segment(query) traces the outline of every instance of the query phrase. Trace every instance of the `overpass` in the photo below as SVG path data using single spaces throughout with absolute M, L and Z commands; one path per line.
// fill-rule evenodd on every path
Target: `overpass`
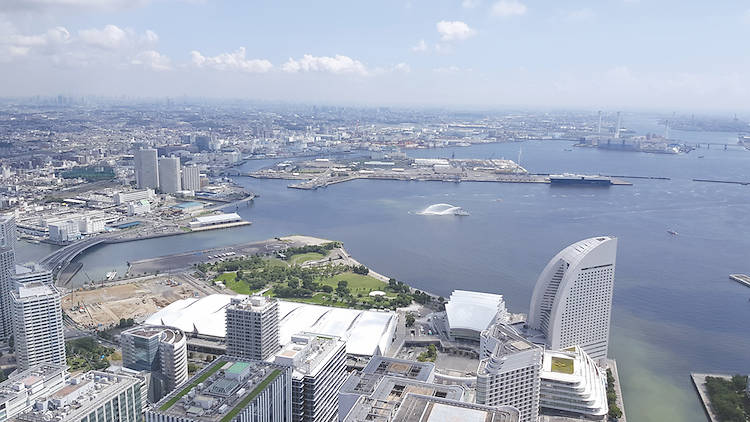
M 85 239 L 63 247 L 55 251 L 40 261 L 39 264 L 45 267 L 52 272 L 55 278 L 81 253 L 90 248 L 109 241 L 109 236 L 103 235 L 98 236 Z

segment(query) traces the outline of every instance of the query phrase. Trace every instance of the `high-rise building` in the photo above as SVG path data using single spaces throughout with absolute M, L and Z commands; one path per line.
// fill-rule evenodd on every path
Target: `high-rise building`
M 233 298 L 226 310 L 226 335 L 227 355 L 246 359 L 265 360 L 274 355 L 280 349 L 279 338 L 279 313 L 277 300 L 264 296 L 255 295 L 242 298 Z
M 19 286 L 29 284 L 27 283 L 39 282 L 51 285 L 54 279 L 52 272 L 43 266 L 33 263 L 35 264 L 16 265 L 16 269 L 15 273 L 11 278 L 11 290 L 17 290 Z
M 182 189 L 191 191 L 196 192 L 201 190 L 200 182 L 200 174 L 199 167 L 195 165 L 190 165 L 182 167 Z
M 545 351 L 543 365 L 541 373 L 540 405 L 543 413 L 557 414 L 561 413 L 570 414 L 576 417 L 581 416 L 596 420 L 602 420 L 609 411 L 606 390 L 606 371 L 601 368 L 577 345 L 560 351 Z
M 32 366 L 43 363 L 56 364 L 66 364 L 64 336 L 60 293 L 54 285 L 42 283 L 37 281 L 20 285 L 17 290 L 11 292 L 14 342 L 18 367 L 22 370 L 28 369 Z
M 556 351 L 572 346 L 579 346 L 593 359 L 598 361 L 607 357 L 611 307 L 614 281 L 617 246 L 617 239 L 612 237 L 596 237 L 580 241 L 564 249 L 553 258 L 544 269 L 535 286 L 532 297 L 528 323 L 531 328 L 541 331 L 545 335 L 547 347 Z
M 141 422 L 143 418 L 143 404 L 141 400 L 141 380 L 135 377 L 107 372 L 91 371 L 70 379 L 59 389 L 35 401 L 33 408 L 26 412 L 16 416 L 14 421 L 23 422 L 38 422 L 45 421 L 68 422 L 110 422 L 114 421 L 125 422 Z
M 291 422 L 291 367 L 265 362 L 239 359 L 228 356 L 222 356 L 197 373 L 185 383 L 153 406 L 146 414 L 146 422 L 219 422 L 230 421 L 275 422 Z
M 520 411 L 520 422 L 536 422 L 539 414 L 540 388 L 540 374 L 544 349 L 540 346 L 533 344 L 517 333 L 511 328 L 502 324 L 495 324 L 481 334 L 481 359 L 477 370 L 476 403 L 492 406 L 512 406 Z
M 176 328 L 164 326 L 142 326 L 127 330 L 121 333 L 123 367 L 140 371 L 147 371 L 151 373 L 148 395 L 149 401 L 156 402 L 188 379 L 187 359 L 187 345 L 186 338 L 183 332 Z
M 161 157 L 158 162 L 159 189 L 163 193 L 173 194 L 181 190 L 180 165 L 180 161 L 178 157 Z
M 1 215 L 0 213 L 0 248 L 7 248 L 14 249 L 16 244 L 17 238 L 17 234 L 15 217 L 11 214 Z
M 11 299 L 9 294 L 12 290 L 12 283 L 11 278 L 15 273 L 15 247 L 17 239 L 17 235 L 15 217 L 10 214 L 5 215 L 0 215 L 0 338 L 5 339 L 12 335 Z
M 61 244 L 72 242 L 81 238 L 81 233 L 78 221 L 71 219 L 49 222 L 48 224 L 49 236 L 49 240 L 58 244 L 63 243 Z
M 5 339 L 12 335 L 12 314 L 11 310 L 12 306 L 11 297 L 10 293 L 12 290 L 13 283 L 12 278 L 15 273 L 15 251 L 11 248 L 0 248 L 0 338 Z
M 68 377 L 67 365 L 40 364 L 23 371 L 14 372 L 8 379 L 0 384 L 0 421 L 10 420 L 20 414 L 29 411 L 36 402 L 63 387 Z
M 292 336 L 291 342 L 286 345 L 276 355 L 274 360 L 277 364 L 292 367 L 292 421 L 297 422 L 329 422 L 337 419 L 338 413 L 338 397 L 339 389 L 346 379 L 346 343 L 338 337 L 324 336 L 311 333 L 302 333 Z
M 138 188 L 143 189 L 149 188 L 154 189 L 160 188 L 159 187 L 158 154 L 156 149 L 138 149 L 134 155 L 136 180 Z

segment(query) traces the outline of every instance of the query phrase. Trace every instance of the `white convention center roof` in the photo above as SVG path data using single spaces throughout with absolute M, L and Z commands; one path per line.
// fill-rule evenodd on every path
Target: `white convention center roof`
M 358 355 L 376 355 L 383 354 L 389 349 L 396 324 L 396 316 L 395 312 L 369 311 L 329 307 L 293 302 L 279 301 L 280 334 L 280 344 L 289 344 L 292 335 L 304 331 L 340 337 L 347 342 L 347 353 Z M 233 295 L 215 294 L 198 299 L 192 298 L 178 300 L 149 317 L 145 323 L 152 325 L 167 325 L 179 328 L 186 332 L 218 337 L 225 337 L 225 309 Z
M 445 306 L 448 323 L 451 329 L 461 329 L 472 330 L 480 332 L 486 329 L 494 321 L 496 317 L 507 320 L 508 315 L 502 295 L 487 293 L 458 290 L 454 290 Z

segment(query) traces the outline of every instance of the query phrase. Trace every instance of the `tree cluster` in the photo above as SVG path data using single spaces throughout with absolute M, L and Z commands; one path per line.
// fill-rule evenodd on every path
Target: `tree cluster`
M 746 389 L 748 380 L 746 376 L 735 375 L 729 380 L 716 377 L 706 377 L 706 386 L 712 407 L 722 422 L 746 422 L 750 408 L 750 399 L 747 398 Z

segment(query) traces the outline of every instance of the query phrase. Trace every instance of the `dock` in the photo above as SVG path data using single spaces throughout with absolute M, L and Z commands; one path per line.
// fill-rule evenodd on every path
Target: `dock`
M 750 287 L 750 276 L 749 276 L 745 274 L 730 274 L 729 277 L 732 280 L 744 285 L 748 287 Z

